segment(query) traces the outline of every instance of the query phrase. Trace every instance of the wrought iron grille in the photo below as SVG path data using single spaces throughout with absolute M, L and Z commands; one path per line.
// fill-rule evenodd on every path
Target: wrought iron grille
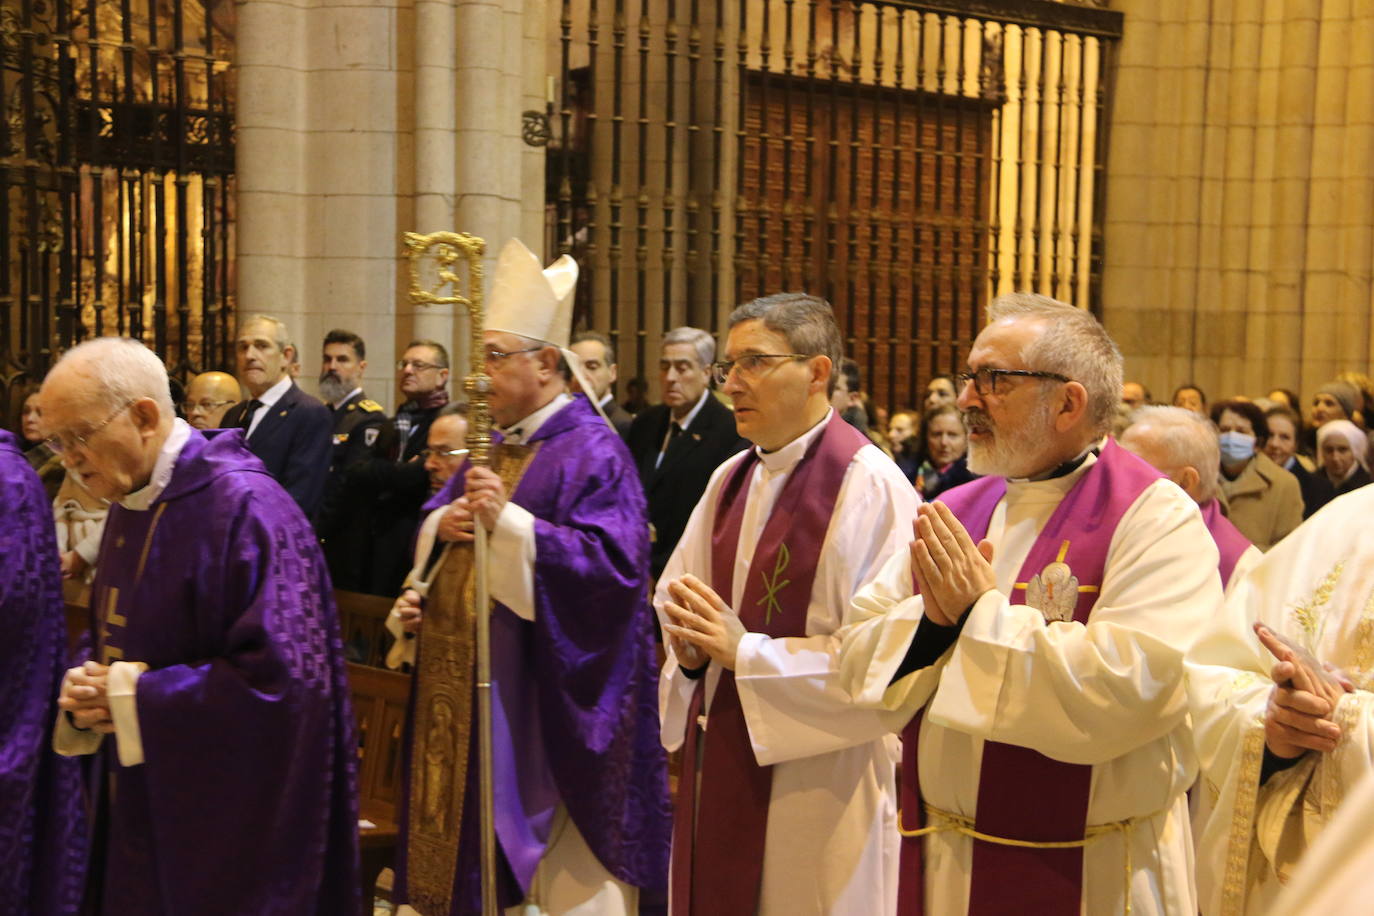
M 732 306 L 757 295 L 800 288 L 829 298 L 875 402 L 893 408 L 920 403 L 920 389 L 932 375 L 958 366 L 992 295 L 1028 288 L 1095 309 L 1100 307 L 1104 181 L 1114 48 L 1123 28 L 1120 12 L 1045 0 L 976 0 L 940 3 L 871 0 L 561 0 L 553 138 L 548 150 L 548 249 L 574 253 L 584 266 L 577 320 L 610 332 L 618 347 L 622 378 L 652 374 L 660 334 L 681 323 L 718 331 Z
M 0 147 L 0 349 L 4 362 L 0 383 L 8 420 L 24 390 L 41 379 L 56 354 L 86 337 L 116 332 L 146 340 L 177 377 L 226 364 L 234 284 L 233 88 L 230 71 L 235 9 L 227 0 L 159 0 L 135 4 L 130 0 L 24 0 L 3 5 Z

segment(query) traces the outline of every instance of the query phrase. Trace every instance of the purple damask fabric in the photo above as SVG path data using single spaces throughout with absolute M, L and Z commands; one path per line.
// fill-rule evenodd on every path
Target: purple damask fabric
M 269 915 L 355 913 L 359 888 L 355 738 L 349 691 L 330 579 L 316 537 L 298 506 L 244 446 L 240 431 L 191 432 L 166 489 L 146 512 L 113 507 L 106 525 L 92 596 L 99 656 L 146 662 L 150 668 L 137 682 L 136 704 L 146 762 L 128 768 L 119 765 L 114 740 L 106 739 L 101 760 L 111 773 L 108 813 L 98 837 L 105 867 L 99 876 L 105 914 Z
M 494 759 L 498 836 L 502 850 L 503 906 L 523 898 L 547 842 L 555 808 L 561 803 L 603 866 L 618 879 L 642 889 L 641 912 L 650 912 L 665 899 L 671 824 L 665 753 L 659 739 L 656 659 L 648 599 L 648 520 L 643 491 L 629 451 L 583 397 L 578 397 L 544 423 L 528 442 L 539 449 L 511 499 L 536 517 L 535 621 L 524 621 L 499 604 L 492 618 L 494 698 Z M 474 742 L 469 768 L 453 914 L 479 913 L 477 766 Z M 461 494 L 466 467 L 430 501 L 430 508 L 450 502 Z M 404 835 L 396 884 L 404 888 Z
M 60 682 L 64 671 L 66 630 L 53 516 L 42 485 L 10 433 L 0 430 L 0 916 L 36 913 L 60 915 L 77 913 L 82 893 L 87 833 L 79 762 L 59 757 L 50 748 Z

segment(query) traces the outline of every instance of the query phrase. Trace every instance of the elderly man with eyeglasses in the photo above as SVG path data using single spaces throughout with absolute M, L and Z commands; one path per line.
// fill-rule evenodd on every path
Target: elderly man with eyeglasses
M 663 742 L 684 755 L 673 833 L 673 913 L 892 914 L 896 902 L 895 731 L 902 721 L 881 711 L 855 711 L 838 683 L 834 639 L 853 594 L 877 572 L 883 559 L 908 541 L 920 499 L 895 464 L 831 407 L 842 346 L 830 304 L 814 296 L 787 292 L 751 301 L 733 312 L 723 359 L 712 372 L 732 402 L 737 432 L 755 446 L 723 463 L 711 478 L 659 580 L 654 599 L 664 627 L 668 656 L 659 679 Z
M 64 755 L 93 755 L 94 829 L 88 902 L 102 913 L 321 913 L 354 913 L 358 905 L 357 744 L 330 580 L 314 533 L 305 515 L 247 447 L 239 430 L 196 431 L 175 415 L 162 362 L 137 340 L 104 337 L 84 343 L 66 353 L 48 375 L 41 392 L 43 427 L 71 475 L 112 505 L 91 590 L 89 657 L 63 679 L 53 746 Z
M 1042 296 L 1022 293 L 996 299 L 969 355 L 957 398 L 969 430 L 969 469 L 986 477 L 949 491 L 921 510 L 914 537 L 856 599 L 840 655 L 842 680 L 859 708 L 897 710 L 909 721 L 903 732 L 900 913 L 1075 913 L 1196 914 L 1186 793 L 1199 772 L 1188 722 L 1184 656 L 1222 601 L 1218 551 L 1192 498 L 1153 468 L 1106 437 L 1120 400 L 1121 352 L 1090 313 Z
M 239 402 L 241 395 L 239 381 L 228 373 L 216 371 L 206 371 L 194 377 L 187 389 L 183 410 L 188 423 L 195 429 L 203 430 L 219 428 L 223 418 L 228 409 Z
M 666 892 L 670 822 L 665 754 L 658 742 L 652 627 L 646 602 L 649 542 L 644 500 L 629 453 L 612 427 L 588 400 L 567 392 L 573 354 L 568 348 L 578 265 L 565 255 L 547 269 L 517 240 L 510 240 L 497 258 L 483 336 L 491 416 L 498 429 L 491 466 L 464 465 L 426 506 L 434 510 L 421 529 L 413 572 L 391 620 L 419 633 L 416 696 L 470 675 L 456 642 L 450 657 L 443 642 L 472 607 L 460 575 L 478 524 L 488 532 L 495 803 L 496 836 L 500 860 L 500 905 L 527 914 L 632 914 L 651 907 Z M 459 691 L 454 711 L 425 720 L 429 710 L 421 706 L 410 735 L 411 760 L 443 760 L 444 773 L 405 782 L 394 901 L 404 904 L 398 912 L 433 916 L 477 912 L 479 826 L 475 740 L 454 745 L 448 734 L 472 735 L 471 679 Z

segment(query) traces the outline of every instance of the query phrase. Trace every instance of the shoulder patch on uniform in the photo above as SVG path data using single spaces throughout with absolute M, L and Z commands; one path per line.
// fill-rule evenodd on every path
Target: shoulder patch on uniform
M 370 399 L 364 399 L 358 402 L 357 401 L 357 406 L 366 411 L 371 412 L 382 412 L 383 408 L 380 404 Z

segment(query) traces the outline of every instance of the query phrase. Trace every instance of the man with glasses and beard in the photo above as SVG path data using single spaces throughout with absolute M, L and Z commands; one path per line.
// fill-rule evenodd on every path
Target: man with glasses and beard
M 1186 793 L 1197 777 L 1184 681 L 1184 655 L 1222 602 L 1217 549 L 1191 497 L 1105 436 L 1120 400 L 1122 360 L 1117 347 L 1090 313 L 1035 294 L 1000 297 L 989 308 L 989 323 L 974 342 L 956 401 L 968 421 L 970 470 L 985 476 L 921 507 L 912 544 L 891 557 L 878 577 L 857 596 L 839 656 L 843 684 L 860 707 L 898 710 L 911 719 L 903 732 L 899 914 L 971 912 L 1196 914 Z
M 333 413 L 333 441 L 330 470 L 320 515 L 317 525 L 335 588 L 381 594 L 371 572 L 374 540 L 371 519 L 375 496 L 369 489 L 359 486 L 351 471 L 361 463 L 373 459 L 389 462 L 396 445 L 396 434 L 381 405 L 367 397 L 361 385 L 367 368 L 365 342 L 356 333 L 334 328 L 324 338 L 319 390 L 321 397 Z

